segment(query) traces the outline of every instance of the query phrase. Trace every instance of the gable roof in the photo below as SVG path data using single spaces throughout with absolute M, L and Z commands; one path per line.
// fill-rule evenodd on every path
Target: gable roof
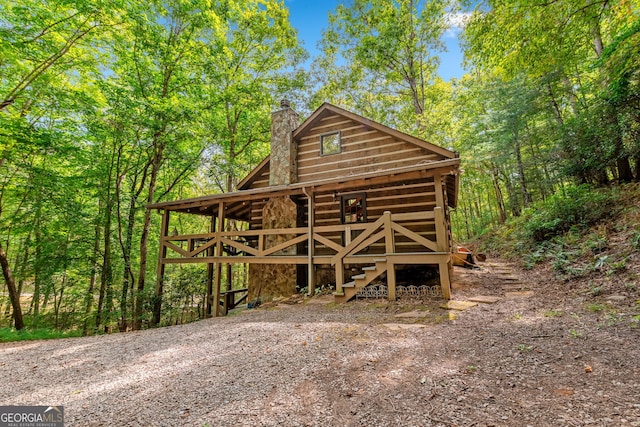
M 452 151 L 399 131 L 369 119 L 326 102 L 325 102 L 296 129 L 293 133 L 293 137 L 295 138 L 302 134 L 320 120 L 325 114 L 330 113 L 339 114 L 356 122 L 394 137 L 414 144 L 428 150 L 448 158 L 455 158 L 457 154 Z

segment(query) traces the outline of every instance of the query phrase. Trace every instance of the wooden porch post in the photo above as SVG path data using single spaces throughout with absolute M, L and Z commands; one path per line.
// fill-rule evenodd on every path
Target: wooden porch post
M 208 263 L 207 266 L 206 296 L 206 304 L 205 317 L 211 317 L 212 313 L 213 287 L 214 263 Z M 216 217 L 212 216 L 211 220 L 210 231 L 211 233 L 215 233 L 216 229 Z M 209 256 L 214 256 L 214 247 L 212 246 L 207 251 Z
M 436 229 L 436 244 L 438 252 L 448 252 L 445 220 L 443 210 L 441 207 L 437 206 L 434 209 L 434 218 Z
M 450 252 L 449 241 L 448 242 L 446 223 L 444 212 L 445 207 L 442 176 L 439 174 L 434 175 L 434 181 L 436 201 L 436 206 L 434 209 L 436 232 L 436 241 L 438 252 Z M 442 294 L 445 299 L 451 299 L 450 267 L 450 262 L 451 254 L 446 261 L 439 261 L 439 272 Z
M 396 301 L 396 278 L 395 263 L 388 259 L 387 260 L 387 274 L 388 296 L 388 301 Z
M 157 270 L 156 288 L 152 324 L 157 325 L 160 323 L 164 276 L 165 268 L 164 260 L 167 253 L 167 249 L 165 245 L 165 239 L 168 235 L 170 214 L 168 210 L 164 209 L 162 216 L 161 229 L 161 234 L 159 248 L 159 254 Z
M 335 268 L 336 290 L 336 295 L 344 295 L 343 284 L 344 286 L 344 263 L 342 258 L 340 258 L 336 261 Z
M 435 207 L 434 210 L 436 226 L 436 241 L 438 252 L 448 252 L 447 236 L 445 227 L 445 220 L 443 210 L 441 207 Z M 444 260 L 441 260 L 438 264 L 439 268 L 440 282 L 443 296 L 446 300 L 451 298 L 451 289 L 449 265 L 450 263 L 451 254 Z
M 439 207 L 444 208 L 444 195 L 442 185 L 442 177 L 439 173 L 434 176 L 434 186 L 436 202 L 436 206 Z
M 392 216 L 390 211 L 386 211 L 383 213 L 384 217 L 385 246 L 385 254 L 393 254 L 395 251 L 395 241 L 394 232 L 392 226 Z M 391 262 L 387 261 L 387 274 L 388 296 L 388 301 L 396 301 L 396 284 L 395 265 Z
M 395 251 L 395 247 L 394 232 L 392 226 L 392 219 L 390 210 L 383 213 L 384 217 L 385 244 L 385 250 L 387 254 L 393 254 Z
M 308 296 L 315 296 L 315 269 L 313 261 L 314 253 L 314 239 L 313 235 L 314 231 L 315 214 L 315 196 L 312 188 L 309 193 L 305 187 L 304 192 L 308 198 L 308 274 Z
M 219 233 L 223 232 L 225 212 L 224 211 L 224 202 L 220 200 L 218 207 L 218 215 L 216 227 L 216 237 L 217 239 L 214 256 L 219 258 L 222 257 L 222 244 Z M 222 268 L 221 261 L 217 261 L 215 264 L 215 287 L 213 304 L 215 305 L 214 314 L 217 318 L 220 314 L 220 306 L 221 284 L 221 274 Z

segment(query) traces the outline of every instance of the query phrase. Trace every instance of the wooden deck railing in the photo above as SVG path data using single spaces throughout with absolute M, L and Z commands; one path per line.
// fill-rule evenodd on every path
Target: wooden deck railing
M 374 222 L 312 227 L 303 227 L 260 230 L 229 231 L 183 235 L 166 235 L 161 238 L 161 265 L 172 263 L 198 263 L 219 264 L 245 263 L 280 264 L 307 264 L 311 273 L 314 266 L 330 264 L 335 267 L 336 295 L 343 292 L 345 264 L 371 264 L 385 258 L 388 265 L 388 274 L 398 264 L 438 264 L 443 294 L 448 299 L 450 294 L 449 270 L 450 250 L 446 225 L 442 208 L 436 207 L 434 211 L 396 214 L 386 212 Z M 407 227 L 423 226 L 430 223 L 435 225 L 435 240 L 429 239 Z M 395 289 L 395 272 L 389 279 L 389 287 Z M 400 245 L 396 242 L 400 237 L 403 241 Z M 358 234 L 352 239 L 353 232 Z
M 357 254 L 373 244 L 384 239 L 385 253 L 397 253 L 395 242 L 395 234 L 406 237 L 412 242 L 425 248 L 425 252 L 447 252 L 446 231 L 441 208 L 436 208 L 431 212 L 393 214 L 386 212 L 374 222 L 370 223 L 313 227 L 313 245 L 324 247 L 334 254 L 318 256 L 320 263 L 330 263 L 335 266 L 340 260 Z M 218 232 L 182 235 L 168 235 L 162 237 L 161 244 L 174 253 L 173 257 L 165 257 L 164 262 L 199 262 L 214 261 L 231 262 L 235 261 L 248 263 L 257 262 L 269 263 L 268 258 L 278 259 L 291 259 L 295 264 L 299 258 L 306 258 L 307 252 L 290 255 L 284 253 L 287 249 L 309 240 L 309 230 L 305 227 L 291 228 Z M 426 238 L 401 224 L 411 221 L 435 221 L 436 241 Z M 275 245 L 267 247 L 266 243 L 269 236 L 284 236 L 285 240 Z M 339 233 L 343 236 L 343 244 L 329 238 Z M 215 253 L 219 241 L 225 253 Z M 354 239 L 350 238 L 355 230 L 360 233 Z

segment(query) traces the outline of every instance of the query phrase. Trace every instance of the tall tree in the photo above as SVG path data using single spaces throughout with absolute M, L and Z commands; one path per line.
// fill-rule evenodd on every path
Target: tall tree
M 608 180 L 607 171 L 613 170 L 612 175 L 622 180 L 632 179 L 628 150 L 619 124 L 620 110 L 614 103 L 607 101 L 606 90 L 609 80 L 609 72 L 603 67 L 596 67 L 607 47 L 621 31 L 637 19 L 638 8 L 632 2 L 618 2 L 602 1 L 586 3 L 580 0 L 541 2 L 518 0 L 507 4 L 491 1 L 481 3 L 465 32 L 466 54 L 471 63 L 482 72 L 501 73 L 506 81 L 525 73 L 530 78 L 544 81 L 547 91 L 543 96 L 554 110 L 556 120 L 561 123 L 557 137 L 563 147 L 568 168 L 580 179 L 602 182 Z
M 337 7 L 329 17 L 329 28 L 324 32 L 322 41 L 323 55 L 315 64 L 315 73 L 321 86 L 315 96 L 314 103 L 327 99 L 335 99 L 374 118 L 423 136 L 429 136 L 425 122 L 437 109 L 431 97 L 439 93 L 433 86 L 439 61 L 437 54 L 445 48 L 441 39 L 448 26 L 446 16 L 450 2 L 438 0 L 423 1 L 417 0 L 402 0 L 397 2 L 353 0 Z

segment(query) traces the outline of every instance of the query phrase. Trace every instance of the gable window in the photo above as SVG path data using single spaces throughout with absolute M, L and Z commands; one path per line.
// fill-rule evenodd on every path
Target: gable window
M 325 134 L 320 137 L 321 141 L 320 154 L 325 155 L 340 153 L 341 149 L 341 135 L 340 131 Z
M 359 194 L 345 195 L 341 196 L 341 219 L 343 224 L 365 222 L 367 221 L 366 214 L 366 200 L 364 192 Z

